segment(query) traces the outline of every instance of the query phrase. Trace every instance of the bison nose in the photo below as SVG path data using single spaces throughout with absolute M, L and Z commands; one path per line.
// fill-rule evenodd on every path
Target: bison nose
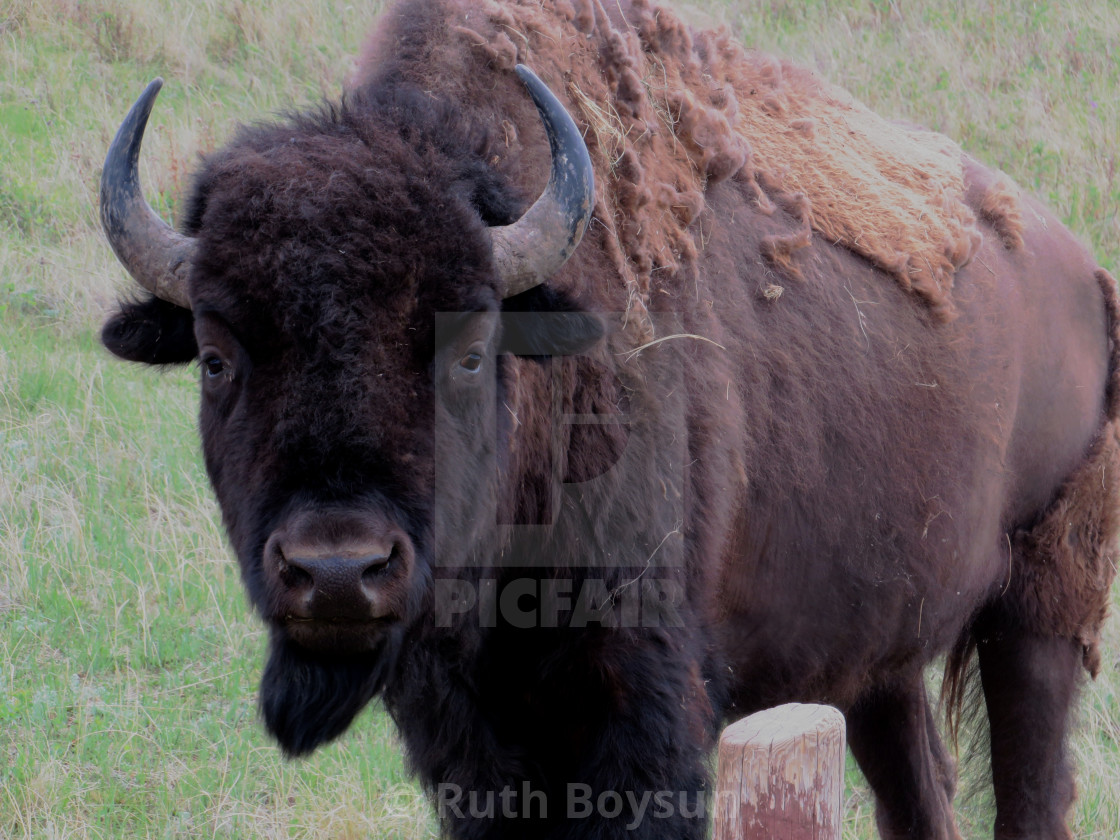
M 394 581 L 407 576 L 407 549 L 398 541 L 376 542 L 342 548 L 286 544 L 283 538 L 270 540 L 265 553 L 266 573 L 273 581 L 277 592 L 281 614 L 288 618 L 334 621 L 367 621 L 389 616 L 396 612 L 393 596 Z
M 324 556 L 320 557 L 298 556 L 280 559 L 279 577 L 289 590 L 295 608 L 303 607 L 304 617 L 363 619 L 372 617 L 377 601 L 377 578 L 387 569 L 392 553 L 385 551 L 354 557 Z

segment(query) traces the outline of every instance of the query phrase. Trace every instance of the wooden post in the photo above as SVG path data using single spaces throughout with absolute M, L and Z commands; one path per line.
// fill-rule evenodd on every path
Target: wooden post
M 840 840 L 846 740 L 844 718 L 839 711 L 826 705 L 788 704 L 751 715 L 725 728 L 719 744 L 713 840 Z

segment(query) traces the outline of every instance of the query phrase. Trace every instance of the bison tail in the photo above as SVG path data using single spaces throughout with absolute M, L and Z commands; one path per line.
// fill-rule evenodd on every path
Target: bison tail
M 959 734 L 962 723 L 971 725 L 979 713 L 982 703 L 982 694 L 980 686 L 978 661 L 975 655 L 977 643 L 973 631 L 973 622 L 969 622 L 962 631 L 954 645 L 947 654 L 940 692 L 940 704 L 945 714 L 946 730 L 955 751 L 959 749 Z

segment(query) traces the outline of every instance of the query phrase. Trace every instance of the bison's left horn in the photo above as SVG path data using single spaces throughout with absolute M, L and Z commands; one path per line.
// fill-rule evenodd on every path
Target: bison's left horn
M 195 247 L 195 240 L 177 233 L 158 216 L 144 198 L 140 187 L 137 165 L 145 128 L 154 102 L 164 82 L 158 78 L 150 83 L 128 112 L 109 148 L 100 184 L 100 210 L 103 229 L 119 260 L 138 283 L 157 297 L 185 308 L 190 306 L 187 291 L 187 276 Z
M 543 283 L 563 265 L 578 245 L 591 217 L 594 204 L 594 181 L 590 156 L 577 126 L 556 97 L 534 73 L 522 64 L 515 69 L 526 86 L 541 116 L 549 142 L 552 159 L 551 174 L 545 191 L 525 214 L 514 224 L 491 229 L 494 257 L 503 285 L 502 297 L 510 297 Z

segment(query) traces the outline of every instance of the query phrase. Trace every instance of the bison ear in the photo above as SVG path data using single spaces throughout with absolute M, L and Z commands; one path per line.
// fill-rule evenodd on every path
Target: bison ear
M 580 310 L 569 296 L 540 285 L 503 301 L 501 352 L 530 357 L 566 356 L 583 354 L 603 339 L 606 331 L 602 316 Z
M 189 362 L 199 354 L 193 330 L 193 316 L 190 310 L 153 297 L 144 300 L 122 302 L 118 311 L 105 322 L 101 334 L 101 341 L 108 350 L 122 359 L 154 365 L 180 364 Z

